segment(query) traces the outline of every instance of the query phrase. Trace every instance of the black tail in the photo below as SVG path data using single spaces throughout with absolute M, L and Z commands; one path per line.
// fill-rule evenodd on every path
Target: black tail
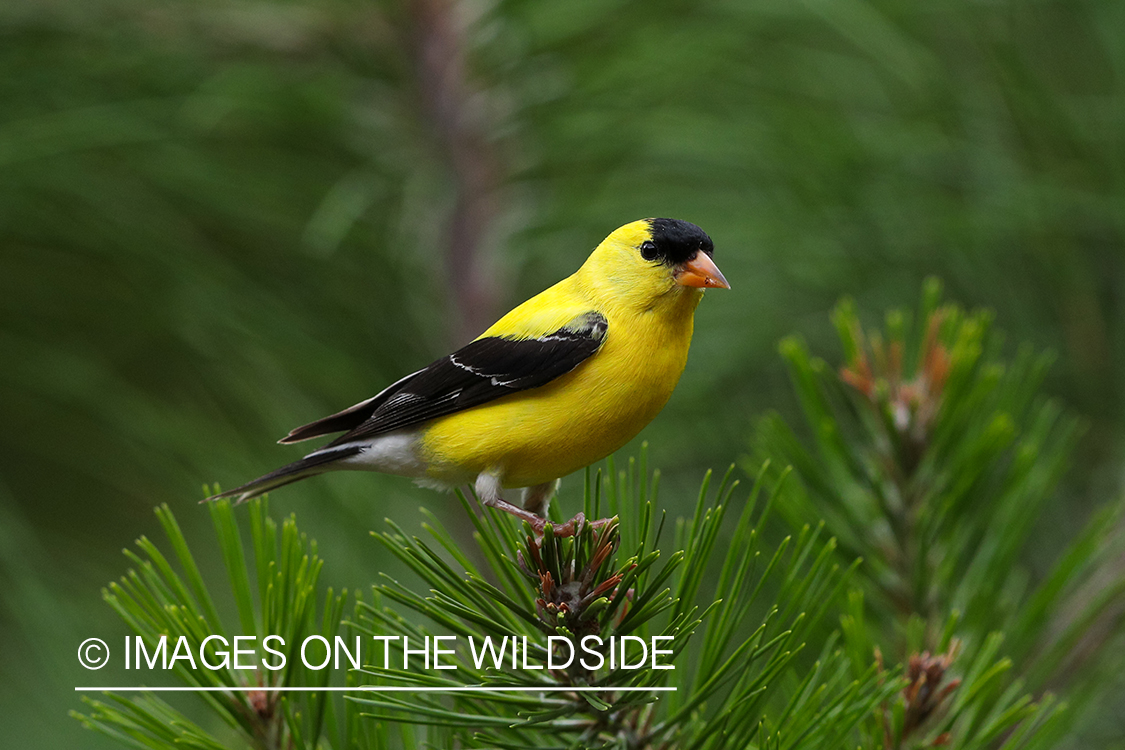
M 272 490 L 311 476 L 326 472 L 334 462 L 356 455 L 364 450 L 361 446 L 351 445 L 315 452 L 301 459 L 235 488 L 207 498 L 208 501 L 229 497 L 236 497 L 235 504 L 243 502 Z

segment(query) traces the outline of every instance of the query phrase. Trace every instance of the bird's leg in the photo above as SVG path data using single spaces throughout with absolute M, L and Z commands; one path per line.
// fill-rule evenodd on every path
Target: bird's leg
M 476 493 L 485 505 L 502 510 L 528 522 L 538 534 L 542 533 L 546 520 L 533 512 L 515 505 L 505 500 L 502 495 L 502 488 L 499 476 L 485 471 L 479 475 L 475 484 Z
M 533 512 L 532 508 L 539 508 L 545 512 L 547 503 L 556 486 L 556 482 L 551 482 L 529 488 L 525 495 L 525 507 L 521 508 L 503 499 L 501 482 L 498 475 L 486 472 L 479 475 L 475 484 L 476 493 L 485 505 L 499 509 L 511 514 L 522 520 L 527 521 L 537 535 L 542 535 L 548 522 L 546 518 Z M 573 536 L 580 526 L 587 523 L 584 514 L 580 513 L 566 523 L 553 529 L 553 535 L 560 537 Z M 587 524 L 596 529 L 607 523 L 609 519 L 601 519 Z
M 483 501 L 485 505 L 496 508 L 511 514 L 522 520 L 527 521 L 533 528 L 537 534 L 542 534 L 547 521 L 545 518 L 541 517 L 505 500 L 501 497 L 494 497 L 490 498 L 486 497 Z
M 548 504 L 557 489 L 559 479 L 524 489 L 523 505 L 524 509 L 544 518 L 546 517 Z M 601 519 L 591 522 L 587 521 L 584 514 L 580 512 L 566 523 L 553 529 L 554 536 L 564 537 L 574 535 L 580 526 L 586 524 L 597 530 L 611 519 Z M 541 529 L 536 530 L 541 534 Z
M 564 524 L 553 529 L 554 536 L 559 537 L 566 537 L 575 535 L 582 526 L 587 526 L 592 529 L 596 530 L 607 524 L 614 519 L 610 518 L 604 518 L 588 522 L 583 512 L 579 512 L 574 517 Z
M 542 517 L 546 518 L 548 505 L 558 486 L 559 479 L 523 489 L 523 509 Z

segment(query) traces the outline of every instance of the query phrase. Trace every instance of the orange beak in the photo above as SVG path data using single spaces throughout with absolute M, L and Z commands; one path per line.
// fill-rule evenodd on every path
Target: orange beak
M 720 288 L 731 289 L 729 284 L 712 259 L 705 253 L 699 250 L 693 258 L 679 267 L 674 274 L 676 283 L 683 286 L 705 288 Z

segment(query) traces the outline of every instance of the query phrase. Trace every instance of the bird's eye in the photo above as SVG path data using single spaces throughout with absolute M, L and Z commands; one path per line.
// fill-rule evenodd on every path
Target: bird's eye
M 640 247 L 641 254 L 644 259 L 650 261 L 656 260 L 659 254 L 656 245 L 651 241 L 644 241 Z

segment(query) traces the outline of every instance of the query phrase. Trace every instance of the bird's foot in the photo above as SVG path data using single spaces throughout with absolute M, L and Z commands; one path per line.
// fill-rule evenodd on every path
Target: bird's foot
M 562 526 L 552 526 L 552 534 L 557 537 L 575 536 L 585 525 L 596 531 L 615 519 L 606 518 L 588 521 L 583 513 L 580 512 Z M 538 535 L 542 537 L 548 520 L 540 518 L 538 526 L 531 524 Z
M 542 535 L 547 520 L 533 512 L 508 502 L 499 497 L 491 497 L 484 500 L 485 505 L 504 511 L 530 524 L 538 535 Z
M 485 500 L 486 505 L 502 510 L 528 523 L 538 537 L 542 537 L 546 527 L 550 522 L 545 518 L 525 509 L 503 500 L 502 498 L 490 498 Z M 566 523 L 561 525 L 552 524 L 552 534 L 557 537 L 565 537 L 574 536 L 584 525 L 597 530 L 610 523 L 613 519 L 605 518 L 587 522 L 585 515 L 580 512 Z

